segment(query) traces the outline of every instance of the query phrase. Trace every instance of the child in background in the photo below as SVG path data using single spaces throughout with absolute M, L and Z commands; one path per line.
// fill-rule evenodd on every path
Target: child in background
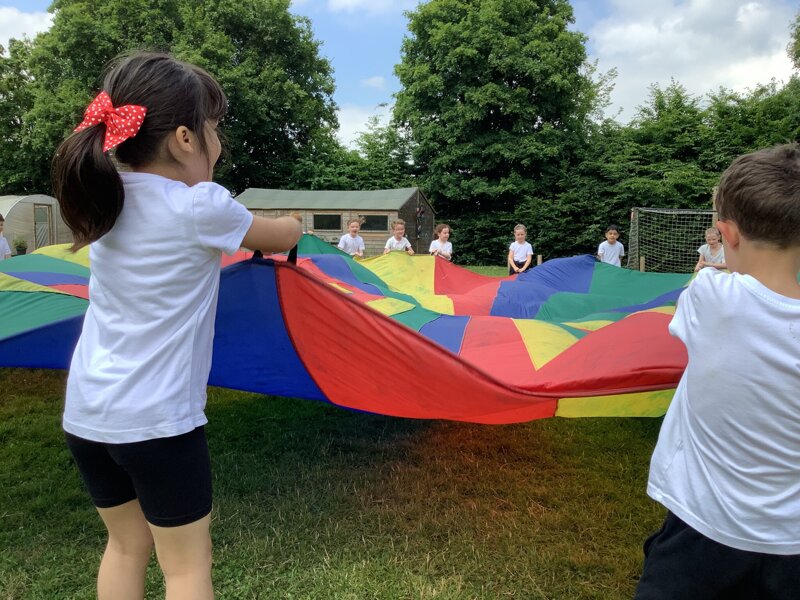
M 514 228 L 515 241 L 510 244 L 507 260 L 509 268 L 509 275 L 526 271 L 529 267 L 531 263 L 533 255 L 533 248 L 531 244 L 526 241 L 526 237 L 527 231 L 525 226 L 521 224 L 517 224 Z
M 365 247 L 364 241 L 358 233 L 360 229 L 360 219 L 353 218 L 348 221 L 348 233 L 341 236 L 337 247 L 347 253 L 351 256 L 356 257 L 363 258 Z
M 11 257 L 11 250 L 7 240 L 3 235 L 4 225 L 5 220 L 2 214 L 0 214 L 0 260 L 4 260 Z
M 621 257 L 625 256 L 623 244 L 618 241 L 619 235 L 619 231 L 617 225 L 609 225 L 606 230 L 605 234 L 606 240 L 600 243 L 598 247 L 597 256 L 601 262 L 621 267 Z
M 401 219 L 398 219 L 392 222 L 392 227 L 393 235 L 387 241 L 385 247 L 384 254 L 394 251 L 406 251 L 409 255 L 413 255 L 414 252 L 408 239 L 404 237 L 405 229 L 405 221 Z
M 165 580 L 167 598 L 212 599 L 210 517 L 212 504 L 210 459 L 204 431 L 206 390 L 210 367 L 222 252 L 233 254 L 241 246 L 273 253 L 290 249 L 299 239 L 302 225 L 289 215 L 275 220 L 255 217 L 223 187 L 210 182 L 221 148 L 216 127 L 227 111 L 227 100 L 218 83 L 206 71 L 162 53 L 137 52 L 116 60 L 107 73 L 102 90 L 86 110 L 84 120 L 59 147 L 53 162 L 53 186 L 65 220 L 74 234 L 74 249 L 88 245 L 92 271 L 89 287 L 90 302 L 68 376 L 63 423 L 69 448 L 109 535 L 99 570 L 97 592 L 99 600 L 143 598 L 146 569 L 154 546 Z M 116 163 L 127 166 L 126 172 L 117 172 Z
M 726 269 L 724 248 L 721 242 L 721 236 L 719 230 L 715 227 L 711 227 L 706 230 L 705 235 L 706 244 L 702 245 L 698 250 L 700 257 L 693 271 L 697 272 L 706 267 L 712 267 L 720 269 Z
M 429 249 L 429 253 L 434 256 L 438 256 L 449 261 L 452 259 L 452 243 L 449 242 L 450 230 L 449 226 L 445 224 L 438 224 L 435 229 L 435 231 L 437 238 L 431 242 Z
M 669 331 L 686 345 L 689 360 L 662 425 L 650 468 L 648 494 L 669 509 L 662 529 L 644 543 L 645 564 L 635 597 L 640 600 L 663 599 L 675 600 L 744 598 L 797 599 L 800 587 L 800 357 L 800 150 L 793 143 L 741 156 L 723 173 L 715 201 L 730 274 L 716 269 L 702 269 L 680 297 Z

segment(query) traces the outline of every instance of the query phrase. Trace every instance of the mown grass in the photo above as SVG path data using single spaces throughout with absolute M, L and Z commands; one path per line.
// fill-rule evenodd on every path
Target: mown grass
M 496 266 L 471 266 L 467 268 L 472 271 L 484 275 L 499 277 L 508 275 L 508 266 Z
M 511 426 L 486 426 L 448 422 L 406 420 L 346 411 L 324 403 L 269 397 L 210 388 L 208 434 L 214 468 L 215 504 L 213 515 L 214 579 L 219 599 L 469 599 L 478 598 L 603 599 L 630 598 L 641 567 L 641 541 L 661 522 L 662 510 L 644 495 L 648 463 L 661 420 L 653 419 L 552 419 Z M 104 531 L 65 448 L 59 423 L 65 374 L 17 369 L 0 372 L 0 599 L 78 599 L 94 597 L 95 575 L 104 542 Z M 160 573 L 154 562 L 148 572 L 148 598 L 164 597 Z

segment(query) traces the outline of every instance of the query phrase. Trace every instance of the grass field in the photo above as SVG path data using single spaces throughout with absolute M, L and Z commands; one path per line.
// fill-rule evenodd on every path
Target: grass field
M 346 411 L 324 403 L 261 396 L 211 387 L 207 411 L 215 490 L 212 528 L 215 588 L 220 599 L 597 599 L 631 598 L 641 566 L 641 543 L 660 523 L 664 511 L 644 495 L 648 464 L 661 419 L 551 419 L 511 426 L 487 426 L 448 422 L 407 420 Z M 95 576 L 104 541 L 104 531 L 65 448 L 59 423 L 65 375 L 59 372 L 0 369 L 0 599 L 93 599 Z M 147 598 L 164 597 L 160 573 L 154 561 L 148 573 Z

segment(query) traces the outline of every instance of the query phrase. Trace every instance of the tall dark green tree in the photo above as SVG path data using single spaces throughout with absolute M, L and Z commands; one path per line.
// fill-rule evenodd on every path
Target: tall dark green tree
M 320 137 L 315 144 L 307 146 L 296 165 L 292 187 L 299 189 L 330 190 L 367 190 L 388 189 L 415 186 L 409 139 L 407 133 L 392 123 L 381 125 L 375 116 L 367 122 L 367 129 L 359 134 L 355 141 L 356 149 L 346 149 L 332 135 L 327 138 Z
M 138 49 L 165 50 L 208 69 L 218 78 L 229 96 L 230 110 L 222 129 L 227 132 L 230 152 L 219 173 L 221 181 L 237 192 L 249 186 L 280 187 L 292 180 L 295 163 L 307 145 L 336 126 L 335 106 L 332 100 L 334 86 L 329 62 L 319 55 L 319 43 L 313 37 L 308 20 L 289 13 L 290 0 L 106 0 L 99 2 L 84 0 L 55 0 L 51 9 L 55 12 L 52 28 L 35 39 L 26 69 L 30 76 L 28 87 L 31 103 L 19 107 L 18 117 L 23 124 L 16 170 L 24 175 L 24 189 L 8 179 L 0 180 L 2 191 L 43 191 L 49 189 L 49 163 L 56 145 L 80 119 L 81 113 L 100 84 L 100 75 L 105 64 L 118 53 Z
M 536 232 L 542 253 L 549 257 L 585 252 L 593 253 L 607 225 L 613 223 L 619 226 L 624 236 L 627 231 L 631 208 L 636 206 L 674 208 L 709 208 L 712 188 L 720 173 L 705 170 L 703 141 L 708 134 L 705 113 L 698 100 L 675 82 L 664 88 L 652 86 L 648 100 L 639 110 L 631 125 L 623 126 L 612 120 L 604 120 L 587 126 L 585 139 L 576 152 L 576 161 L 563 170 L 556 197 L 552 202 L 528 204 L 520 214 L 525 221 L 540 225 Z
M 546 201 L 559 179 L 560 165 L 571 152 L 571 144 L 581 136 L 586 116 L 593 106 L 594 85 L 583 69 L 586 62 L 585 36 L 568 28 L 575 20 L 568 0 L 431 0 L 409 14 L 409 33 L 402 45 L 402 62 L 395 68 L 403 88 L 397 95 L 395 117 L 410 129 L 415 144 L 414 159 L 423 186 L 440 215 L 457 223 L 454 230 L 461 248 L 469 244 L 467 229 L 493 229 L 491 224 L 503 222 L 521 203 Z M 511 236 L 511 231 L 492 233 L 490 237 Z M 475 239 L 476 247 L 486 241 Z

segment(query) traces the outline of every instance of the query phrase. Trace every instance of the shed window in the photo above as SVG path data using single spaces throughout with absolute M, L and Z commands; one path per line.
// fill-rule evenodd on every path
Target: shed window
M 384 232 L 388 231 L 388 215 L 366 215 L 361 218 L 363 218 L 363 222 L 361 226 L 361 231 L 379 231 Z
M 331 230 L 342 231 L 342 216 L 339 214 L 313 214 L 313 230 Z

